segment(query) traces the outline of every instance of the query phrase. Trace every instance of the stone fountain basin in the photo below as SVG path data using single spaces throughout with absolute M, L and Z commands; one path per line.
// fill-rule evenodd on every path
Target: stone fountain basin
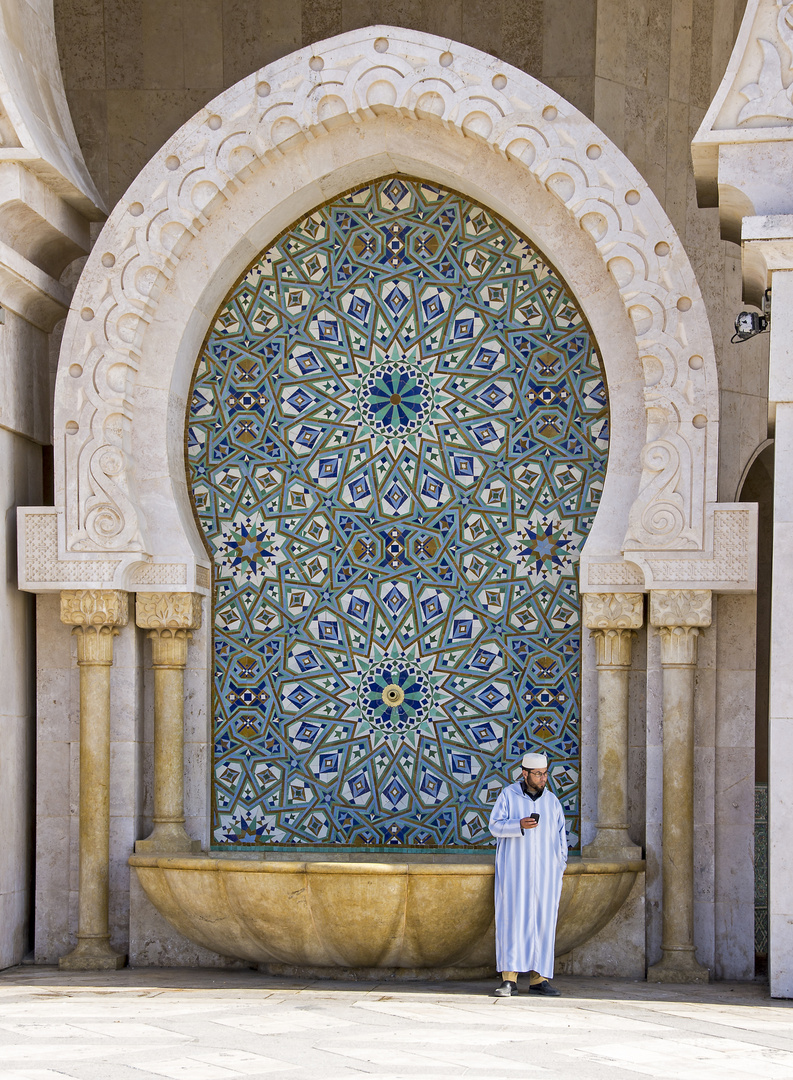
M 204 855 L 134 855 L 129 859 L 149 900 L 174 927 L 192 941 L 225 956 L 269 966 L 270 970 L 307 969 L 413 973 L 436 977 L 475 977 L 490 974 L 495 966 L 494 939 L 493 862 L 428 862 L 419 856 L 398 863 L 372 854 L 366 861 L 327 861 L 327 855 L 296 861 Z M 556 937 L 556 955 L 562 955 L 586 942 L 609 922 L 628 897 L 636 877 L 644 868 L 644 861 L 616 862 L 571 858 L 564 875 Z

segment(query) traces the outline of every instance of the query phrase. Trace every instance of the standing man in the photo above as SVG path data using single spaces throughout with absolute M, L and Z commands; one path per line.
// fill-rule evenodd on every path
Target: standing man
M 531 753 L 522 758 L 522 779 L 502 790 L 492 810 L 489 826 L 492 835 L 497 838 L 495 883 L 496 960 L 503 980 L 495 992 L 498 997 L 516 995 L 518 972 L 529 972 L 529 993 L 560 997 L 560 991 L 551 985 L 554 969 L 554 943 L 563 872 L 567 862 L 567 846 L 564 815 L 559 800 L 546 788 L 548 776 L 547 757 Z

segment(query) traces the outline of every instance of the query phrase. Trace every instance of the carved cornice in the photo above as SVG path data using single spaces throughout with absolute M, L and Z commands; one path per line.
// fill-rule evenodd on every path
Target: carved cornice
M 647 435 L 626 545 L 636 550 L 703 551 L 705 503 L 715 500 L 718 383 L 710 331 L 701 294 L 681 242 L 645 180 L 603 133 L 556 94 L 526 74 L 468 47 L 414 31 L 375 27 L 346 34 L 285 57 L 230 88 L 182 127 L 149 163 L 114 210 L 85 268 L 66 326 L 56 393 L 55 428 L 73 432 L 56 446 L 56 476 L 66 480 L 55 496 L 65 515 L 62 549 L 69 552 L 161 554 L 151 550 L 145 503 L 136 487 L 131 430 L 137 419 L 136 378 L 165 285 L 175 288 L 181 261 L 196 236 L 257 170 L 278 169 L 286 156 L 301 155 L 306 141 L 332 140 L 342 125 L 353 123 L 362 131 L 385 115 L 415 126 L 417 139 L 447 132 L 483 143 L 547 189 L 566 207 L 572 227 L 584 229 L 603 262 L 605 287 L 617 288 L 631 322 L 646 381 Z M 164 416 L 148 416 L 155 438 L 169 430 Z M 350 182 L 356 171 L 345 163 Z
M 170 631 L 185 630 L 194 630 L 200 628 L 202 616 L 202 596 L 191 593 L 141 593 L 136 594 L 136 623 L 140 628 L 155 631 L 166 630 Z
M 712 593 L 708 590 L 653 590 L 650 594 L 650 622 L 654 627 L 663 628 L 707 627 L 711 625 L 711 607 Z
M 622 629 L 638 629 L 643 623 L 643 593 L 589 593 L 582 596 L 583 618 L 584 624 L 589 630 Z

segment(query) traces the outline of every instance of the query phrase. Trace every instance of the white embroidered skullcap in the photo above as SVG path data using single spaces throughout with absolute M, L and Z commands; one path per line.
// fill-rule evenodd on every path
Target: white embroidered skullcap
M 522 768 L 530 770 L 546 769 L 548 764 L 547 758 L 545 755 L 534 753 L 528 753 L 523 756 L 522 761 Z

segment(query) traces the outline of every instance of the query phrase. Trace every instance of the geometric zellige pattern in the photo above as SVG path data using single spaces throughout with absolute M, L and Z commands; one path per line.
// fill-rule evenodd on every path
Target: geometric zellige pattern
M 188 456 L 193 502 L 214 561 L 214 730 L 213 843 L 224 848 L 252 845 L 477 849 L 493 844 L 486 823 L 493 801 L 526 748 L 546 749 L 551 761 L 551 785 L 562 801 L 574 850 L 579 838 L 579 692 L 580 634 L 577 562 L 601 495 L 608 443 L 608 406 L 599 358 L 581 314 L 558 276 L 524 238 L 491 212 L 438 186 L 394 175 L 337 198 L 293 226 L 256 261 L 222 306 L 197 364 L 188 423 Z

